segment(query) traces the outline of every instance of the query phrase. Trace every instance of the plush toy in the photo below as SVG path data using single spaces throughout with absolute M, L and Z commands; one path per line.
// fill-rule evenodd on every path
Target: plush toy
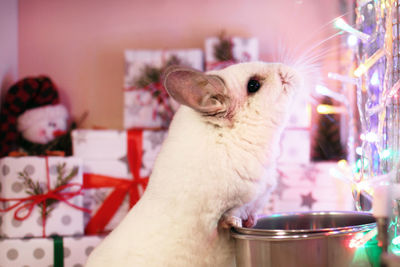
M 69 143 L 66 139 L 68 131 L 68 119 L 69 115 L 67 109 L 60 103 L 57 88 L 48 76 L 39 76 L 37 77 L 30 77 L 20 80 L 10 88 L 6 95 L 1 108 L 0 117 L 0 156 L 7 156 L 10 152 L 17 151 L 23 151 L 29 155 L 40 155 L 52 150 L 59 150 L 63 151 L 68 150 Z

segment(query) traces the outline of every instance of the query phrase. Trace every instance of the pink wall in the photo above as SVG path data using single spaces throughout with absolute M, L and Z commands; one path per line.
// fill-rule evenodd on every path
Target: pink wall
M 284 0 L 280 1 L 252 0 L 203 0 L 199 1 L 179 0 L 84 0 L 55 1 L 49 0 L 19 1 L 19 79 L 29 75 L 48 74 L 60 87 L 61 99 L 70 109 L 73 116 L 78 116 L 88 109 L 90 114 L 83 127 L 101 126 L 120 129 L 122 125 L 122 105 L 123 101 L 122 86 L 124 71 L 123 49 L 144 48 L 152 49 L 185 48 L 194 47 L 203 48 L 204 38 L 211 35 L 216 35 L 224 28 L 229 35 L 255 36 L 259 38 L 262 59 L 268 60 L 275 54 L 282 40 L 289 49 L 304 48 L 308 45 L 299 45 L 306 40 L 313 44 L 333 33 L 330 25 L 324 25 L 339 14 L 337 1 L 325 0 Z
M 0 95 L 2 99 L 5 93 L 11 85 L 11 84 L 15 82 L 17 78 L 18 66 L 18 0 L 11 0 L 7 1 L 0 1 L 0 70 Z

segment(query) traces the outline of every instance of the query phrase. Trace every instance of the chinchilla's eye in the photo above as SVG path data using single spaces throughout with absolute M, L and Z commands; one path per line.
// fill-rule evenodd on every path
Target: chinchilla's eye
M 261 86 L 260 82 L 258 82 L 260 81 L 254 78 L 252 78 L 248 81 L 247 88 L 248 93 L 254 93 L 258 91 Z

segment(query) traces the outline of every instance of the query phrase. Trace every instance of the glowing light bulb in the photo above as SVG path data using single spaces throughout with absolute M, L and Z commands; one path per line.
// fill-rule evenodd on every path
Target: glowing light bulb
M 368 69 L 365 65 L 361 64 L 354 72 L 354 74 L 353 72 L 354 76 L 359 77 L 361 77 Z
M 343 19 L 339 17 L 340 18 L 336 18 L 333 23 L 334 27 L 347 32 L 353 35 L 359 39 L 363 42 L 368 42 L 371 36 L 358 30 L 354 28 L 348 24 Z
M 317 107 L 317 112 L 320 114 L 333 114 L 342 113 L 346 112 L 346 109 L 344 107 L 340 107 L 323 104 L 319 104 Z
M 348 167 L 348 164 L 346 160 L 342 159 L 343 160 L 340 160 L 337 162 L 338 166 L 340 169 L 344 169 Z
M 363 150 L 362 149 L 361 147 L 357 147 L 355 150 L 355 151 L 358 155 L 362 155 Z
M 356 163 L 357 168 L 360 169 L 363 167 L 367 167 L 368 165 L 368 161 L 369 160 L 365 159 L 364 160 L 358 159 Z M 360 182 L 359 186 L 361 187 L 364 186 L 364 184 L 363 186 Z
M 347 37 L 347 45 L 350 47 L 354 47 L 356 46 L 358 42 L 358 38 L 355 35 L 351 34 Z
M 392 244 L 395 245 L 399 245 L 400 243 L 400 236 L 398 236 L 392 239 Z
M 324 95 L 328 94 L 330 90 L 324 86 L 317 84 L 315 88 L 315 89 L 318 94 Z
M 341 82 L 346 83 L 357 84 L 358 80 L 357 78 L 351 77 L 350 77 L 336 73 L 330 72 L 328 74 L 328 78 L 335 80 L 337 80 Z
M 368 132 L 365 136 L 365 140 L 368 142 L 376 142 L 378 141 L 378 137 L 376 133 L 372 132 Z
M 375 71 L 372 76 L 370 80 L 370 84 L 376 86 L 380 84 L 378 73 L 379 72 Z
M 370 240 L 375 236 L 377 235 L 377 228 L 372 229 L 372 230 L 365 234 L 361 233 L 356 234 L 350 241 L 349 244 L 349 248 L 358 248 L 363 246 Z
M 315 89 L 316 93 L 326 96 L 327 96 L 338 101 L 338 102 L 347 103 L 348 101 L 346 97 L 342 94 L 335 92 L 322 85 L 316 85 Z
M 383 150 L 381 155 L 382 159 L 386 159 L 390 157 L 391 155 L 391 151 L 388 149 L 384 149 L 386 150 Z
M 384 51 L 383 49 L 379 49 L 370 57 L 362 64 L 359 65 L 357 69 L 353 72 L 353 75 L 356 77 L 360 77 L 373 65 L 382 57 L 384 56 Z
M 331 111 L 333 110 L 333 106 L 321 104 L 317 106 L 317 112 L 321 114 L 328 114 L 332 113 Z

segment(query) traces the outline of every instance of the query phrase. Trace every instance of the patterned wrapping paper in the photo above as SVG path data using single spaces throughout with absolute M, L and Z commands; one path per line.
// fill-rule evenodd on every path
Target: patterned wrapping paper
M 354 210 L 354 206 L 351 187 L 350 184 L 332 176 L 331 172 L 337 168 L 337 162 L 322 162 L 320 163 L 296 164 L 287 163 L 278 165 L 278 183 L 276 188 L 271 196 L 270 200 L 264 211 L 267 213 L 272 213 L 302 211 L 332 211 Z
M 109 218 L 104 226 L 94 226 L 93 220 L 96 221 L 101 219 L 93 219 L 99 214 L 107 212 L 103 210 L 105 203 L 109 203 L 111 196 L 118 187 L 129 188 L 138 192 L 140 197 L 143 193 L 145 184 L 138 183 L 129 185 L 128 183 L 136 181 L 135 170 L 131 171 L 132 165 L 131 159 L 137 167 L 138 176 L 142 179 L 150 176 L 155 160 L 161 148 L 161 145 L 167 134 L 165 130 L 137 130 L 127 131 L 105 130 L 75 130 L 72 135 L 74 155 L 83 158 L 84 180 L 87 181 L 87 177 L 93 176 L 91 182 L 93 189 L 85 187 L 84 194 L 84 207 L 91 210 L 91 214 L 85 214 L 86 233 L 92 234 L 102 232 L 107 232 L 115 228 L 126 214 L 134 203 L 128 193 L 121 195 L 123 199 L 119 205 L 112 208 L 117 209 Z M 136 133 L 142 149 L 140 155 L 130 155 L 128 151 L 129 135 L 132 131 Z M 102 175 L 106 177 L 104 183 Z M 100 182 L 100 186 L 95 184 Z
M 103 239 L 104 241 L 105 235 L 90 235 L 92 236 L 87 236 L 67 237 L 63 238 L 64 258 L 64 267 L 75 267 L 84 266 L 86 262 L 88 257 L 95 247 L 100 244 Z M 58 266 L 53 266 L 56 267 Z
M 216 50 L 216 46 L 220 45 L 221 39 L 217 37 L 208 37 L 205 41 L 205 51 L 206 71 L 210 70 L 221 69 L 232 64 L 240 62 L 244 62 L 257 61 L 259 58 L 259 44 L 257 38 L 250 38 L 232 37 L 226 39 L 230 42 L 231 48 L 230 55 L 233 57 L 226 60 L 222 61 L 215 55 Z
M 57 267 L 84 267 L 88 257 L 93 250 L 104 238 L 104 236 L 78 236 L 76 237 L 64 237 L 59 239 L 53 240 L 53 238 L 41 238 L 19 239 L 4 239 L 0 240 L 0 267 L 9 267 L 13 266 L 18 267 L 22 266 L 29 267 L 46 267 L 50 266 Z M 58 241 L 58 245 L 54 243 Z M 62 246 L 59 248 L 56 246 Z
M 311 139 L 310 132 L 308 128 L 287 128 L 283 131 L 280 143 L 280 154 L 277 162 L 284 163 L 292 163 L 296 164 L 301 163 L 306 164 L 310 162 Z
M 72 131 L 73 154 L 78 157 L 83 159 L 83 163 L 94 160 L 102 160 L 100 161 L 111 160 L 114 164 L 121 163 L 125 167 L 121 167 L 126 171 L 122 175 L 129 176 L 130 174 L 129 166 L 127 165 L 128 147 L 127 138 L 128 131 L 108 130 L 90 130 L 81 129 Z M 143 151 L 140 172 L 140 176 L 149 176 L 153 167 L 156 158 L 167 135 L 167 130 L 140 130 L 142 137 L 142 143 Z M 116 174 L 121 176 L 121 170 Z
M 41 237 L 55 234 L 60 235 L 70 235 L 83 234 L 84 227 L 83 220 L 83 196 L 79 194 L 82 186 L 82 162 L 79 158 L 71 157 L 5 157 L 0 160 L 0 183 L 1 187 L 0 194 L 0 214 L 0 236 L 9 238 L 32 237 Z M 36 194 L 31 200 L 25 199 L 32 196 L 26 192 L 31 188 L 21 176 L 21 173 L 28 177 L 37 190 L 38 186 L 43 190 L 42 194 Z M 57 197 L 59 201 L 46 207 L 47 214 L 43 223 L 42 205 L 44 203 L 39 201 L 42 197 L 52 202 Z M 70 174 L 71 178 L 66 185 L 56 186 L 61 177 L 64 181 Z M 29 215 L 29 209 L 22 209 L 23 205 L 33 209 Z M 47 186 L 50 185 L 50 194 Z M 11 207 L 19 203 L 15 208 Z M 32 202 L 36 200 L 36 204 Z M 14 216 L 21 217 L 19 219 Z
M 125 50 L 125 65 L 126 71 L 124 81 L 124 129 L 139 128 L 158 128 L 160 127 L 167 128 L 174 113 L 180 105 L 169 97 L 162 85 L 158 76 L 167 65 L 171 62 L 179 63 L 180 65 L 189 66 L 199 70 L 203 70 L 203 52 L 199 49 L 183 49 L 179 50 Z M 151 80 L 156 80 L 143 87 L 143 83 L 147 83 L 145 77 L 151 77 Z M 149 69 L 153 71 L 145 71 Z

